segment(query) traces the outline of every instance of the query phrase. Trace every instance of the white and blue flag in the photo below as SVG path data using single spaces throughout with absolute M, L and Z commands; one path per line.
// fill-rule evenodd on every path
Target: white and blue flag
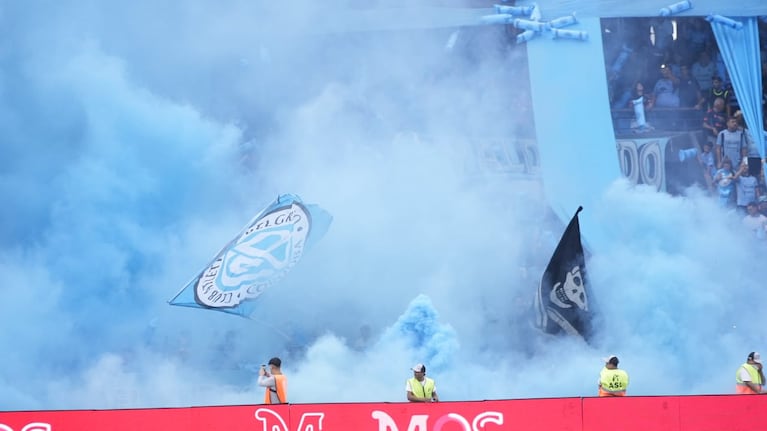
M 255 300 L 268 288 L 281 280 L 300 260 L 307 248 L 324 236 L 332 220 L 332 216 L 317 205 L 304 205 L 299 197 L 291 194 L 285 194 L 280 196 L 251 220 L 240 233 L 227 244 L 198 275 L 193 278 L 169 303 L 174 305 L 215 310 L 250 317 L 255 307 Z

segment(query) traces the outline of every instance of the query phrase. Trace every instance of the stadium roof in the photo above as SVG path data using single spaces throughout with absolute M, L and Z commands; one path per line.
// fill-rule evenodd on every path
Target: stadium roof
M 599 17 L 626 17 L 657 16 L 660 9 L 675 3 L 679 0 L 641 0 L 637 1 L 621 0 L 521 0 L 516 2 L 517 5 L 530 5 L 537 3 L 541 10 L 544 18 L 550 18 L 575 12 L 578 16 Z M 715 0 L 691 0 L 693 8 L 686 12 L 681 13 L 680 16 L 704 16 L 715 14 L 732 17 L 747 16 L 756 16 L 767 15 L 767 1 L 761 0 L 737 0 L 733 1 Z

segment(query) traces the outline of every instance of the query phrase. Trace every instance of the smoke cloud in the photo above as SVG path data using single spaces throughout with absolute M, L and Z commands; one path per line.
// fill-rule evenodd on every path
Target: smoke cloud
M 392 5 L 359 6 L 350 2 L 293 2 L 289 11 L 276 2 L 132 2 L 79 2 L 72 4 L 34 1 L 2 4 L 0 55 L 1 206 L 0 211 L 0 310 L 4 317 L 0 402 L 6 410 L 180 406 L 258 403 L 264 394 L 256 385 L 256 368 L 272 356 L 282 356 L 293 402 L 405 401 L 404 384 L 414 363 L 425 362 L 443 400 L 459 400 L 594 395 L 602 357 L 615 353 L 632 376 L 631 394 L 730 393 L 734 368 L 764 345 L 761 278 L 758 262 L 763 246 L 743 233 L 736 219 L 700 193 L 675 198 L 617 181 L 594 210 L 612 243 L 587 261 L 594 300 L 600 307 L 599 332 L 592 346 L 573 339 L 542 336 L 530 328 L 529 314 L 538 279 L 561 233 L 562 224 L 550 218 L 536 173 L 507 176 L 493 172 L 479 144 L 531 133 L 524 49 L 502 27 L 444 27 L 437 16 L 421 15 L 423 26 L 385 23 L 369 31 L 359 31 L 357 18 Z M 172 307 L 166 303 L 251 217 L 280 193 L 293 193 L 328 210 L 335 219 L 329 231 L 284 280 L 261 296 L 253 321 L 211 311 Z

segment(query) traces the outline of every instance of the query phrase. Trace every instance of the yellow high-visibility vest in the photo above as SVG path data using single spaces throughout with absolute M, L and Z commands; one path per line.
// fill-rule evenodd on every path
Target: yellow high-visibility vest
M 431 399 L 434 391 L 435 385 L 434 380 L 429 378 L 425 377 L 423 383 L 414 378 L 409 379 L 411 389 L 413 393 L 416 397 L 427 398 Z
M 748 373 L 751 379 L 751 383 L 761 386 L 763 383 L 759 372 L 756 367 L 748 363 L 744 363 L 736 372 L 736 393 L 749 394 L 756 393 L 743 382 L 740 376 L 740 368 L 745 369 Z
M 628 373 L 621 369 L 609 369 L 605 367 L 600 373 L 601 390 L 609 394 L 623 395 L 626 391 L 629 381 Z

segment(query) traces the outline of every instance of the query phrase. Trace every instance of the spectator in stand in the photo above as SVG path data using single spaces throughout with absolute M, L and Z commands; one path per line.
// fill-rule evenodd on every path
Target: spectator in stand
M 702 94 L 699 86 L 697 82 L 690 74 L 689 66 L 683 63 L 680 67 L 680 74 L 678 87 L 678 91 L 680 102 L 680 107 L 685 108 L 692 108 L 698 110 L 704 109 L 705 99 Z
M 678 108 L 680 105 L 680 99 L 678 93 L 679 78 L 673 75 L 671 68 L 664 64 L 660 66 L 661 77 L 656 83 L 653 90 L 655 101 L 655 106 L 663 108 Z
M 725 102 L 725 111 L 729 117 L 731 113 L 726 109 L 729 109 L 728 99 L 730 98 L 730 91 L 723 86 L 721 77 L 715 75 L 712 79 L 712 84 L 710 88 L 705 92 L 705 97 L 707 101 L 707 108 L 712 108 L 714 101 L 718 98 L 722 98 Z
M 726 127 L 727 118 L 724 112 L 724 99 L 718 98 L 714 103 L 712 108 L 708 110 L 703 119 L 704 136 L 706 136 L 706 140 L 715 144 L 716 139 L 720 131 L 724 130 Z M 717 165 L 719 168 L 720 159 L 717 157 Z
M 721 168 L 723 158 L 727 158 L 735 165 L 739 167 L 743 160 L 747 155 L 747 148 L 743 131 L 738 128 L 737 118 L 733 117 L 729 117 L 726 122 L 727 128 L 719 132 L 717 137 L 716 152 L 718 164 Z
M 742 111 L 738 110 L 732 115 L 737 121 L 739 130 L 743 131 L 746 145 L 747 149 L 747 156 L 750 157 L 759 158 L 760 156 L 758 148 L 748 128 L 743 115 Z
M 758 179 L 749 172 L 748 163 L 742 163 L 733 178 L 736 184 L 736 203 L 739 214 L 747 215 L 747 206 L 753 203 L 756 210 L 756 203 L 758 196 L 757 186 L 758 184 Z
M 725 87 L 730 87 L 731 83 L 730 77 L 722 55 L 719 49 L 718 45 L 714 44 L 709 51 L 711 54 L 711 60 L 716 66 L 716 71 L 715 75 L 717 75 L 723 78 L 723 83 Z
M 758 210 L 762 215 L 767 216 L 767 194 L 762 194 L 758 199 Z
M 697 61 L 692 66 L 692 75 L 697 81 L 702 92 L 705 94 L 712 85 L 712 79 L 716 74 L 716 65 L 711 60 L 709 53 L 705 50 L 700 53 Z
M 618 98 L 613 106 L 613 109 L 633 109 L 633 101 L 643 96 L 643 100 L 645 111 L 651 110 L 654 105 L 653 93 L 646 93 L 644 85 L 641 81 L 635 81 L 631 88 L 627 89 L 620 98 Z
M 734 89 L 730 84 L 726 89 L 728 96 L 726 100 L 726 111 L 729 115 L 733 115 L 741 110 Z
M 695 17 L 684 21 L 688 24 L 680 34 L 686 43 L 687 52 L 694 56 L 691 58 L 697 58 L 702 51 L 709 45 L 713 44 L 713 35 L 709 25 L 701 18 Z
M 421 364 L 417 364 L 412 369 L 414 375 L 413 378 L 407 380 L 406 387 L 407 399 L 411 402 L 438 402 L 439 398 L 437 394 L 436 387 L 434 380 L 429 378 L 425 377 L 426 371 L 425 365 Z
M 730 160 L 725 158 L 722 163 L 722 166 L 716 173 L 713 181 L 717 188 L 719 200 L 719 205 L 724 208 L 728 208 L 732 206 L 733 200 L 734 183 L 733 182 L 734 173 L 732 170 L 732 164 Z
M 605 365 L 601 371 L 598 383 L 598 395 L 601 397 L 625 396 L 628 384 L 629 384 L 629 377 L 625 370 L 618 369 L 619 359 L 614 354 L 604 359 Z
M 712 143 L 706 140 L 703 144 L 703 148 L 702 152 L 698 154 L 698 161 L 701 166 L 706 184 L 709 190 L 713 193 L 713 179 L 716 173 L 716 159 L 712 149 Z
M 765 229 L 767 229 L 767 217 L 758 211 L 757 203 L 751 201 L 747 206 L 747 212 L 742 221 L 743 226 L 753 233 L 758 239 L 765 239 Z
M 650 42 L 650 60 L 653 64 L 647 65 L 651 67 L 650 71 L 655 69 L 666 60 L 667 55 L 672 48 L 673 42 L 673 25 L 671 19 L 664 17 L 652 17 L 648 23 L 651 37 Z
M 681 53 L 676 49 L 672 49 L 667 52 L 665 57 L 663 63 L 664 64 L 671 69 L 672 73 L 675 77 L 679 77 L 681 74 L 681 65 L 684 64 L 683 57 Z
M 748 355 L 746 363 L 740 366 L 736 375 L 736 392 L 739 394 L 758 394 L 762 393 L 762 386 L 764 383 L 765 379 L 762 368 L 762 361 L 758 352 L 752 352 Z
M 756 176 L 758 180 L 758 184 L 757 187 L 759 199 L 756 200 L 760 203 L 763 199 L 767 199 L 767 187 L 765 184 L 764 172 L 763 167 L 765 159 L 756 158 L 755 160 L 759 160 L 758 169 L 755 170 L 753 166 L 749 162 L 749 168 L 751 168 L 752 175 Z M 761 213 L 761 206 L 760 211 Z M 756 173 L 756 175 L 753 174 Z
M 767 52 L 762 52 L 761 71 L 762 82 L 767 83 Z M 767 84 L 763 84 L 762 87 L 762 109 L 767 111 Z M 767 129 L 767 115 L 764 116 L 765 129 Z
M 608 80 L 608 96 L 610 99 L 610 105 L 611 109 L 623 109 L 627 103 L 631 92 L 631 86 L 626 78 L 616 74 L 614 77 Z

